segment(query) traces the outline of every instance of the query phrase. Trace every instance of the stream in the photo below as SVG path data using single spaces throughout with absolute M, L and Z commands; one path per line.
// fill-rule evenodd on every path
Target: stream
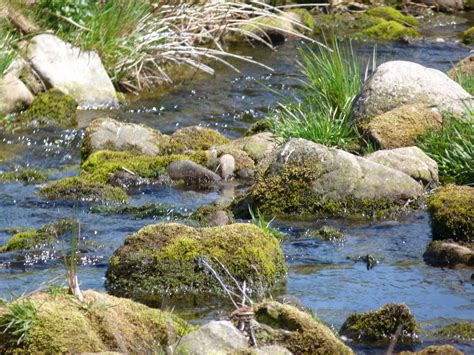
M 349 314 L 377 309 L 387 303 L 406 303 L 414 314 L 425 334 L 455 321 L 474 320 L 474 286 L 471 278 L 472 270 L 435 268 L 425 264 L 422 255 L 431 238 L 430 221 L 426 210 L 401 217 L 397 220 L 377 221 L 338 219 L 278 219 L 272 224 L 290 236 L 282 245 L 289 268 L 286 286 L 275 293 L 295 295 L 320 318 L 335 329 L 340 327 Z M 170 134 L 180 127 L 200 125 L 217 129 L 231 139 L 240 137 L 251 124 L 264 116 L 277 99 L 264 85 L 280 90 L 291 90 L 295 85 L 297 41 L 288 41 L 273 51 L 261 46 L 242 49 L 241 53 L 251 53 L 255 59 L 273 68 L 273 72 L 251 64 L 239 63 L 241 74 L 218 65 L 215 77 L 206 77 L 178 85 L 169 93 L 134 98 L 127 109 L 107 112 L 87 111 L 80 113 L 80 129 L 69 130 L 53 128 L 20 130 L 13 133 L 0 132 L 0 150 L 14 153 L 14 159 L 0 163 L 0 173 L 16 167 L 32 167 L 46 172 L 50 181 L 79 173 L 81 143 L 85 127 L 94 118 L 107 115 L 120 120 L 145 124 Z M 11 231 L 20 227 L 35 228 L 62 218 L 79 218 L 82 236 L 87 241 L 82 244 L 79 277 L 81 288 L 104 290 L 104 278 L 109 257 L 123 242 L 126 236 L 149 224 L 175 220 L 177 215 L 187 215 L 202 205 L 210 204 L 223 193 L 239 189 L 238 184 L 229 184 L 224 191 L 217 187 L 202 191 L 169 187 L 147 187 L 131 192 L 131 204 L 160 203 L 169 207 L 165 213 L 144 218 L 96 212 L 90 205 L 45 201 L 36 194 L 41 186 L 0 183 L 0 247 L 12 237 Z M 0 254 L 0 297 L 17 296 L 37 288 L 43 283 L 63 273 L 62 248 L 59 244 L 57 248 L 25 253 L 15 252 Z M 430 34 L 428 41 L 409 43 L 377 43 L 377 63 L 393 60 L 407 60 L 445 71 L 455 62 L 469 54 L 469 48 L 449 40 L 448 34 L 457 33 L 470 26 L 442 26 Z M 175 309 L 176 313 L 195 322 L 226 315 L 228 308 L 202 305 L 190 308 Z M 324 225 L 331 225 L 343 230 L 346 236 L 345 243 L 337 244 L 310 237 L 311 232 Z M 374 43 L 355 43 L 356 52 L 368 60 L 372 54 Z M 379 261 L 370 271 L 364 262 L 354 262 L 356 258 L 369 254 Z M 386 349 L 354 347 L 360 353 L 383 353 Z M 464 342 L 458 347 L 467 353 L 474 353 L 474 343 Z M 445 42 L 434 41 L 437 36 L 448 37 Z M 433 340 L 426 334 L 423 347 Z

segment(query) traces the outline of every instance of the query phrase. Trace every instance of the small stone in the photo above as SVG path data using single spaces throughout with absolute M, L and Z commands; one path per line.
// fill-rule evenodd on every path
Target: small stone
M 233 156 L 229 154 L 223 154 L 219 159 L 218 171 L 221 177 L 225 180 L 229 180 L 233 176 L 235 168 L 235 160 Z
M 186 185 L 196 185 L 212 183 L 221 181 L 221 177 L 210 170 L 189 160 L 177 160 L 170 164 L 167 168 L 168 173 L 171 179 L 175 181 L 183 180 Z

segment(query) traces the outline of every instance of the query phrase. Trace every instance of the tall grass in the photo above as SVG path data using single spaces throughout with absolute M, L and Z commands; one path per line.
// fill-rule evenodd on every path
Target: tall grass
M 330 43 L 317 45 L 315 50 L 308 47 L 302 47 L 299 51 L 300 60 L 299 69 L 301 76 L 302 88 L 296 90 L 294 97 L 283 100 L 271 114 L 272 129 L 275 134 L 285 140 L 295 137 L 310 140 L 330 147 L 348 148 L 357 138 L 357 132 L 351 120 L 351 111 L 353 102 L 360 89 L 364 79 L 364 73 L 361 62 L 354 53 L 351 43 L 340 43 L 334 37 Z
M 9 32 L 3 31 L 0 27 L 0 79 L 4 77 L 13 62 L 15 58 L 15 52 L 12 46 L 13 41 L 13 37 Z
M 66 274 L 66 278 L 68 283 L 69 289 L 69 293 L 75 296 L 79 301 L 83 302 L 83 296 L 79 284 L 77 270 L 78 272 L 78 267 L 80 243 L 81 236 L 80 231 L 80 225 L 78 221 L 77 223 L 73 223 L 72 233 L 71 236 L 70 253 L 68 254 L 63 250 L 64 265 Z
M 466 105 L 464 115 L 461 117 L 451 113 L 444 113 L 443 122 L 441 129 L 431 129 L 417 140 L 417 145 L 429 156 L 437 162 L 440 179 L 443 181 L 455 182 L 459 184 L 474 184 L 474 107 Z
M 37 320 L 37 309 L 31 301 L 27 300 L 20 301 L 13 301 L 5 305 L 7 311 L 0 316 L 0 332 L 5 335 L 0 335 L 0 341 L 4 341 L 12 343 L 13 346 L 19 345 L 23 342 L 27 342 L 30 330 L 33 327 Z

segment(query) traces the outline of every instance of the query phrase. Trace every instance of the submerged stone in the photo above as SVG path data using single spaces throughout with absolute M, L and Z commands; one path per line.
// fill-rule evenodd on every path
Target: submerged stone
M 83 291 L 84 302 L 80 302 L 64 290 L 64 292 L 35 293 L 25 299 L 14 301 L 15 305 L 23 310 L 23 321 L 28 323 L 28 329 L 21 328 L 22 324 L 16 324 L 7 328 L 8 320 L 19 315 L 12 315 L 11 304 L 1 304 L 0 309 L 0 353 L 93 353 L 119 350 L 122 353 L 128 353 L 141 352 L 146 353 L 163 352 L 180 338 L 191 331 L 193 327 L 173 314 L 150 308 L 126 299 L 118 298 L 94 291 Z M 20 336 L 26 331 L 26 336 L 20 340 Z
M 286 348 L 295 354 L 353 354 L 352 350 L 343 344 L 334 334 L 330 329 L 319 321 L 315 319 L 309 314 L 289 305 L 283 304 L 273 301 L 268 301 L 254 305 L 255 318 L 262 326 L 256 326 L 256 333 L 257 343 L 260 345 L 272 344 L 276 343 Z
M 387 304 L 376 311 L 351 315 L 344 323 L 341 328 L 339 333 L 351 339 L 356 342 L 365 343 L 388 344 L 391 342 L 398 332 L 399 334 L 397 341 L 402 344 L 412 344 L 418 341 L 418 326 L 414 317 L 408 307 L 403 304 Z
M 287 270 L 282 251 L 277 240 L 268 235 L 255 226 L 248 224 L 234 224 L 220 227 L 204 228 L 193 228 L 179 224 L 159 224 L 148 226 L 127 238 L 122 246 L 116 250 L 111 258 L 106 275 L 106 287 L 112 294 L 139 299 L 158 299 L 175 295 L 198 294 L 222 295 L 223 291 L 219 282 L 202 264 L 206 259 L 219 274 L 227 285 L 232 286 L 233 282 L 217 263 L 217 258 L 241 284 L 245 280 L 249 292 L 253 293 L 272 288 L 284 278 Z

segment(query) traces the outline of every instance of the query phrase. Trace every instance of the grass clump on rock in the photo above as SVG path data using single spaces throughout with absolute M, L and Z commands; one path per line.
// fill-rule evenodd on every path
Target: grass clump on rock
M 26 184 L 36 184 L 46 182 L 48 178 L 44 174 L 37 170 L 33 169 L 24 169 L 19 171 L 13 171 L 2 173 L 0 175 L 0 183 L 19 182 Z
M 183 320 L 172 314 L 153 309 L 126 299 L 122 299 L 92 291 L 85 291 L 84 296 L 84 303 L 79 302 L 72 296 L 62 293 L 36 293 L 22 301 L 14 301 L 4 306 L 0 306 L 0 353 L 91 353 L 112 351 L 129 352 L 147 352 L 163 351 L 178 340 L 182 336 L 194 329 Z M 8 327 L 12 318 L 18 320 L 13 327 Z M 22 310 L 21 314 L 13 313 L 14 307 Z
M 449 184 L 439 189 L 429 198 L 428 205 L 432 224 L 433 238 L 439 240 L 448 239 L 452 239 L 456 241 L 472 242 L 474 234 L 474 187 L 466 186 L 460 186 Z
M 357 314 L 353 314 L 345 321 L 340 330 L 340 334 L 346 336 L 356 342 L 367 343 L 386 344 L 390 343 L 397 332 L 398 327 L 401 326 L 400 334 L 398 338 L 398 342 L 404 344 L 411 344 L 417 341 L 419 329 L 414 316 L 406 305 L 402 304 L 387 304 L 378 310 L 371 312 Z
M 111 294 L 149 300 L 166 296 L 193 294 L 223 294 L 221 286 L 214 276 L 202 266 L 201 258 L 206 258 L 216 270 L 221 270 L 215 259 L 222 263 L 239 282 L 246 281 L 249 292 L 262 291 L 273 287 L 284 278 L 287 270 L 282 251 L 277 240 L 264 233 L 258 227 L 248 224 L 234 224 L 226 226 L 206 228 L 193 228 L 179 224 L 159 224 L 148 226 L 127 238 L 122 246 L 116 250 L 111 258 L 106 276 L 106 287 Z M 223 278 L 227 285 L 234 285 L 225 274 Z

